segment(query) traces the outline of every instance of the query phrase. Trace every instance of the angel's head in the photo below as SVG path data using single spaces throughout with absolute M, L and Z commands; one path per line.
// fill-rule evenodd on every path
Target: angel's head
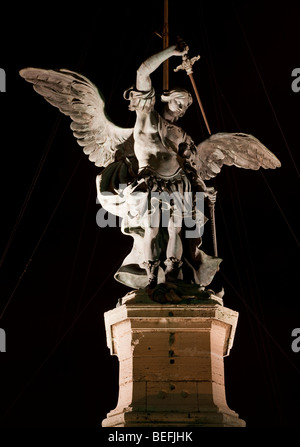
M 186 111 L 193 101 L 191 94 L 186 90 L 181 88 L 177 88 L 170 91 L 165 91 L 161 96 L 162 102 L 166 103 L 164 110 L 164 117 L 170 121 L 175 121 L 184 115 Z

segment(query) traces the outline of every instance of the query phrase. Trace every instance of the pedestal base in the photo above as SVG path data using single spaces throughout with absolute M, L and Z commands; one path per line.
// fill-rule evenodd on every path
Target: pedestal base
M 107 418 L 102 421 L 102 426 L 105 427 L 245 427 L 246 425 L 244 421 L 240 419 L 236 413 L 231 412 L 231 414 L 223 413 L 213 412 L 182 413 L 178 412 L 174 413 L 166 412 L 151 412 L 147 413 L 139 412 L 134 412 L 129 408 L 127 413 L 125 408 L 122 413 L 115 414 L 115 411 L 108 413 Z
M 224 380 L 224 364 L 223 357 L 229 354 L 233 341 L 238 316 L 236 312 L 222 306 L 219 299 L 214 300 L 212 295 L 211 299 L 193 304 L 168 304 L 144 303 L 139 300 L 129 300 L 105 314 L 107 341 L 112 355 L 117 355 L 120 363 L 119 382 L 119 397 L 117 407 L 109 413 L 102 423 L 102 427 L 129 427 L 138 426 L 143 427 L 166 426 L 186 427 L 190 426 L 207 427 L 238 427 L 245 426 L 245 422 L 239 418 L 237 413 L 229 409 L 226 402 Z

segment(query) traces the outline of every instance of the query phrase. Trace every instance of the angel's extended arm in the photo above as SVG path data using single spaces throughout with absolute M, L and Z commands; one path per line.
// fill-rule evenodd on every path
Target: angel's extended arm
M 137 71 L 136 84 L 136 88 L 141 91 L 149 91 L 152 86 L 150 75 L 152 73 L 165 61 L 172 56 L 177 56 L 185 54 L 188 50 L 188 47 L 184 43 L 180 42 L 178 45 L 174 45 L 169 47 L 165 49 L 160 52 L 153 55 L 143 62 Z

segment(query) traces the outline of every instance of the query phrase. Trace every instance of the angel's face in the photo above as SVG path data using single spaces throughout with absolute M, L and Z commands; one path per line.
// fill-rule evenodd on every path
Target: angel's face
M 175 97 L 168 102 L 168 107 L 169 109 L 172 113 L 174 117 L 178 117 L 178 118 L 184 115 L 188 107 L 188 101 L 186 97 Z
M 191 96 L 188 92 L 184 91 L 177 91 L 173 90 L 169 95 L 162 95 L 162 101 L 166 103 L 166 107 L 165 111 L 168 116 L 171 117 L 174 121 L 183 116 L 188 108 L 192 101 Z

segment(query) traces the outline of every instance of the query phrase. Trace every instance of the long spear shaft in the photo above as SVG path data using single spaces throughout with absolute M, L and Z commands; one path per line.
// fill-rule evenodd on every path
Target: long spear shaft
M 168 0 L 164 0 L 164 16 L 163 39 L 163 47 L 164 49 L 168 47 L 169 45 L 169 33 L 168 12 Z M 168 90 L 169 88 L 169 61 L 168 59 L 164 62 L 163 67 L 163 90 Z

